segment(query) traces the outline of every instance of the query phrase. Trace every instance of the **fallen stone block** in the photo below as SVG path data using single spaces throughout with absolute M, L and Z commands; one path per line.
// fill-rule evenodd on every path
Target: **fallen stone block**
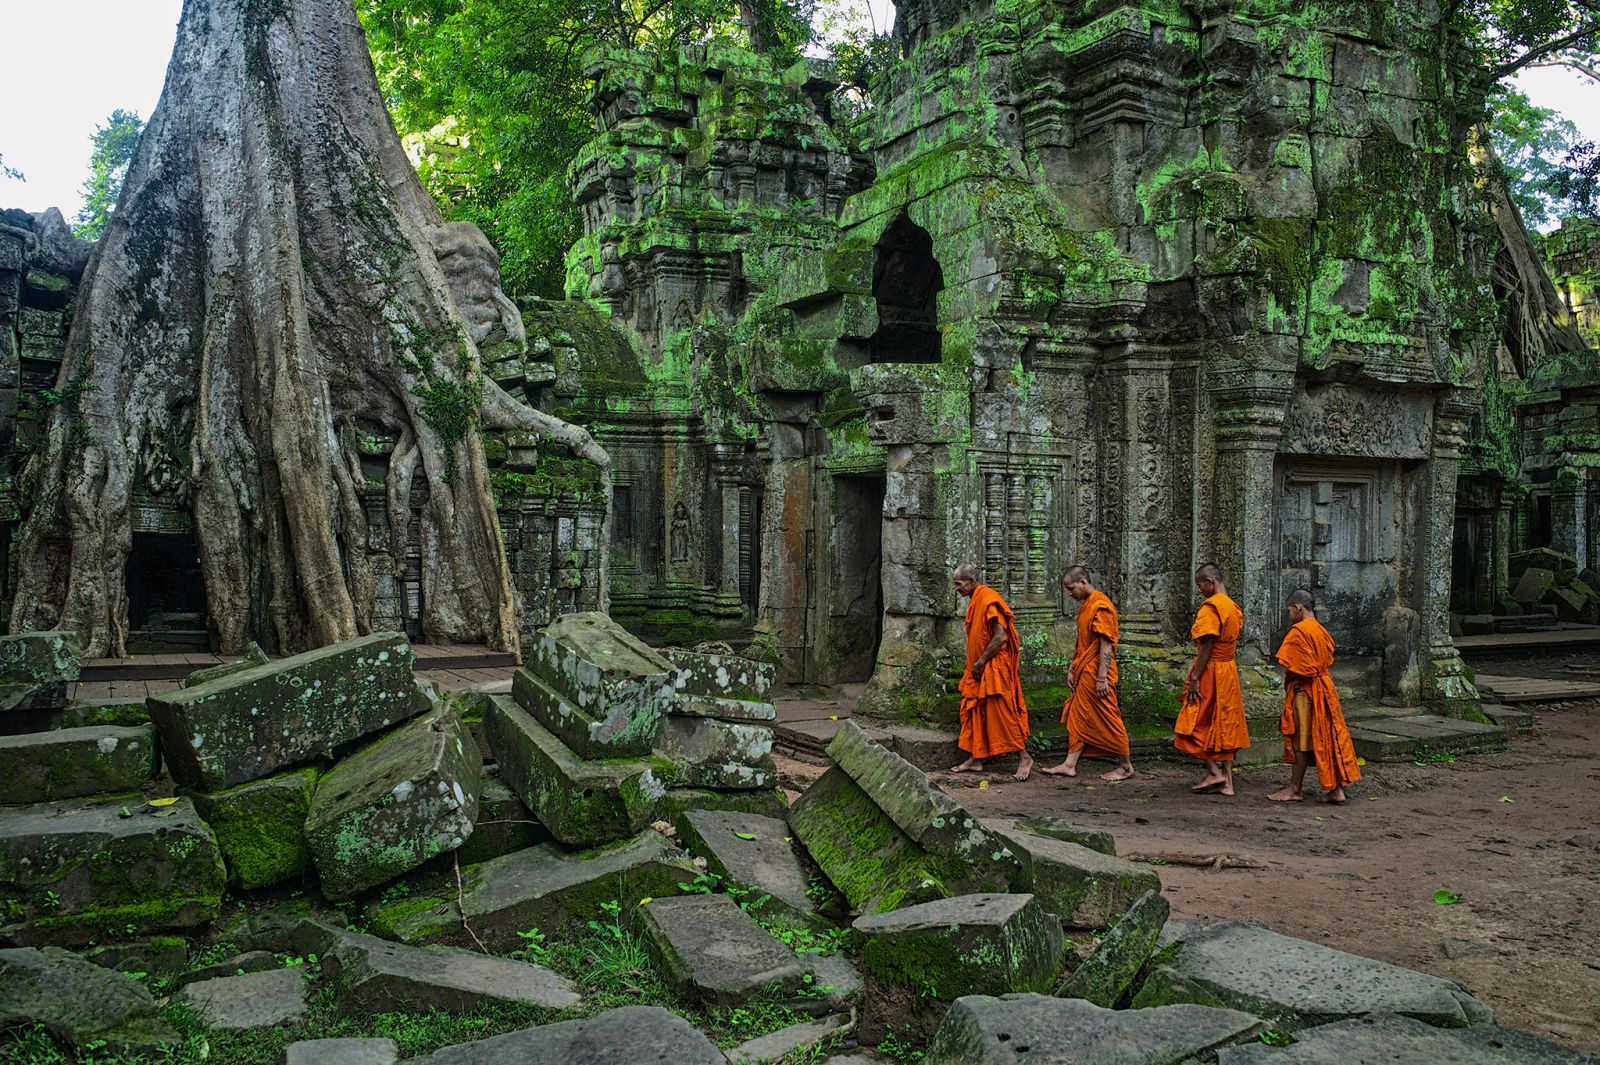
M 777 774 L 770 755 L 773 739 L 772 730 L 766 725 L 725 721 L 696 717 L 668 717 L 663 722 L 656 741 L 656 750 L 673 763 L 675 779 L 688 786 L 721 789 L 766 789 L 776 785 Z
M 428 706 L 419 698 L 412 677 L 413 654 L 407 638 L 397 633 L 380 633 L 289 657 L 182 690 L 151 696 L 147 704 L 161 735 L 165 762 L 175 779 L 189 788 L 215 791 L 260 778 L 411 717 Z
M 304 1022 L 306 1015 L 306 978 L 302 967 L 294 966 L 213 979 L 185 986 L 173 996 L 174 1001 L 190 1005 L 208 1027 L 223 1030 L 259 1029 Z
M 862 940 L 861 963 L 869 987 L 861 1019 L 861 1041 L 873 1045 L 892 1030 L 921 1042 L 935 1029 L 946 1005 L 963 995 L 997 995 L 1023 991 L 1048 991 L 1053 984 L 1064 945 L 1060 925 L 1030 894 L 980 893 L 944 899 L 856 919 L 853 927 Z
M 77 953 L 86 960 L 103 967 L 126 973 L 166 974 L 183 972 L 188 966 L 188 941 L 178 935 L 156 935 L 129 942 L 110 943 L 98 946 L 81 948 Z
M 1218 1052 L 1218 1065 L 1443 1065 L 1594 1065 L 1594 1057 L 1521 1032 L 1490 1026 L 1478 1026 L 1462 1029 L 1440 1029 L 1406 1017 L 1378 1014 L 1328 1024 L 1296 1033 L 1292 1045 L 1277 1048 L 1258 1044 L 1225 1048 Z
M 243 655 L 236 661 L 203 668 L 190 673 L 180 683 L 180 688 L 194 687 L 257 667 L 267 665 L 271 660 L 255 641 L 249 641 Z
M 593 761 L 582 759 L 508 697 L 494 696 L 484 721 L 505 782 L 556 839 L 571 846 L 590 846 L 616 840 L 641 830 L 658 818 L 657 804 L 666 792 L 670 763 L 658 758 Z
M 642 756 L 649 753 L 662 719 L 659 715 L 635 722 L 624 716 L 607 714 L 603 705 L 595 715 L 578 709 L 531 669 L 523 666 L 514 673 L 511 694 L 514 701 L 577 755 L 587 759 L 612 759 Z
M 1136 978 L 1153 951 L 1170 912 L 1170 905 L 1158 891 L 1148 891 L 1109 930 L 1094 954 L 1080 964 L 1059 994 L 1063 997 L 1085 999 L 1100 1007 L 1115 1008 L 1127 998 Z
M 455 707 L 444 705 L 396 729 L 340 763 L 319 782 L 306 819 L 305 838 L 327 899 L 347 898 L 378 885 L 460 846 L 472 833 L 482 766 L 477 747 L 469 741 Z
M 771 709 L 770 699 L 775 683 L 775 669 L 772 665 L 733 655 L 707 654 L 677 649 L 666 649 L 659 653 L 673 668 L 670 682 L 682 701 L 684 697 L 701 697 L 764 705 Z M 673 713 L 683 712 L 675 707 Z
M 690 809 L 704 809 L 757 814 L 778 819 L 786 818 L 788 806 L 785 796 L 779 788 L 719 791 L 671 787 L 655 804 L 657 818 L 673 822 Z
M 951 873 L 959 869 L 959 884 L 951 886 L 951 891 L 1003 890 L 1021 874 L 1020 862 L 1001 841 L 922 772 L 871 738 L 853 721 L 845 720 L 828 747 L 828 755 L 901 830 L 929 854 L 937 856 Z
M 803 1053 L 833 1037 L 848 1021 L 848 1015 L 831 1015 L 819 1020 L 799 1023 L 737 1045 L 726 1052 L 730 1065 L 775 1065 L 794 1055 Z
M 1061 1063 L 1065 1065 L 1174 1065 L 1201 1060 L 1201 1055 L 1254 1036 L 1262 1027 L 1258 1019 L 1243 1012 L 1192 1005 L 1172 1005 L 1150 1009 L 1113 1011 L 1079 999 L 1060 999 L 1037 994 L 1011 994 L 1000 997 L 972 996 L 960 998 L 951 1006 L 927 1050 L 926 1065 L 1011 1065 L 1020 1061 Z
M 749 917 L 731 897 L 721 894 L 693 894 L 652 900 L 638 909 L 640 929 L 669 986 L 679 995 L 712 1005 L 738 1006 L 765 992 L 790 993 L 800 985 L 806 972 L 794 952 L 772 937 Z
M 866 989 L 865 978 L 849 956 L 841 952 L 831 954 L 807 953 L 799 956 L 811 977 L 810 985 L 803 989 L 804 994 L 788 1001 L 786 1005 L 796 1012 L 818 1015 L 847 1010 L 859 1006 Z
M 251 950 L 182 974 L 175 983 L 179 986 L 225 977 L 264 971 L 283 967 L 276 955 L 264 950 Z
M 335 1038 L 299 1041 L 286 1047 L 283 1065 L 396 1065 L 399 1059 L 398 1045 L 391 1039 L 360 1039 Z
M 214 832 L 227 869 L 229 885 L 249 891 L 272 886 L 309 874 L 313 868 L 312 856 L 304 837 L 304 828 L 318 780 L 318 770 L 309 766 L 214 793 L 197 793 L 193 797 L 197 810 Z
M 455 851 L 455 857 L 461 864 L 477 864 L 549 841 L 553 836 L 515 795 L 499 776 L 497 769 L 493 776 L 486 767 L 479 793 L 477 815 L 472 833 L 463 845 Z
M 81 1049 L 102 1042 L 109 1051 L 155 1051 L 179 1042 L 178 1035 L 159 1018 L 157 1003 L 146 987 L 126 975 L 87 961 L 59 948 L 47 947 L 42 950 L 28 948 L 0 949 L 0 1032 L 15 1025 L 41 1024 L 55 1037 Z
M 555 1023 L 445 1048 L 413 1061 L 418 1065 L 508 1065 L 515 1062 L 547 1062 L 565 1065 L 616 1065 L 620 1063 L 676 1065 L 727 1065 L 727 1059 L 708 1038 L 680 1017 L 658 1006 L 629 1006 L 611 1010 L 589 1018 Z
M 842 893 L 857 913 L 874 913 L 939 898 L 945 893 L 928 855 L 883 812 L 842 769 L 834 765 L 819 778 L 791 805 L 787 823 L 832 884 Z
M 81 670 L 81 652 L 72 633 L 54 631 L 17 633 L 0 637 L 0 685 L 13 687 L 12 696 L 5 701 L 5 713 L 61 709 L 66 706 L 66 685 L 79 679 Z
M 582 932 L 603 901 L 619 900 L 625 903 L 682 894 L 681 884 L 692 882 L 700 870 L 659 832 L 647 831 L 621 844 L 575 855 L 549 843 L 461 870 L 466 917 L 478 939 L 490 950 L 508 952 L 525 945 L 517 933 L 536 927 L 550 936 Z M 460 946 L 476 945 L 462 924 L 453 875 L 440 889 L 381 904 L 372 918 L 373 932 L 408 943 L 441 943 Z
M 1393 1012 L 1445 1028 L 1493 1024 L 1493 1011 L 1454 982 L 1280 934 L 1256 923 L 1199 919 L 1168 920 L 1157 950 L 1172 955 L 1151 969 L 1133 1002 L 1135 1009 L 1180 1001 L 1245 1010 L 1290 1031 L 1374 1012 Z
M 813 904 L 807 892 L 810 878 L 795 851 L 788 825 L 782 820 L 758 815 L 706 810 L 692 810 L 677 818 L 678 836 L 689 853 L 707 861 L 707 871 L 723 878 L 726 883 L 769 897 L 762 913 L 804 925 L 817 921 Z
M 150 724 L 132 727 L 95 726 L 13 736 L 0 737 L 0 804 L 23 804 L 108 793 L 133 791 L 156 774 L 155 730 Z
M 1550 572 L 1559 582 L 1564 583 L 1580 575 L 1579 567 L 1575 558 L 1549 548 L 1533 548 L 1511 553 L 1508 557 L 1508 580 L 1514 587 L 1530 568 L 1539 568 Z
M 1075 843 L 1021 831 L 1004 822 L 992 822 L 998 834 L 1022 860 L 1023 872 L 1016 883 L 1037 895 L 1041 904 L 1070 928 L 1107 928 L 1146 892 L 1162 890 L 1159 875 L 1149 867 L 1102 853 Z
M 602 749 L 612 757 L 644 754 L 649 750 L 662 717 L 667 713 L 674 695 L 670 680 L 674 670 L 669 662 L 602 612 L 565 614 L 541 630 L 529 651 L 524 669 L 528 679 L 537 678 L 562 699 L 574 717 L 571 729 L 585 734 L 579 754 L 601 756 Z M 525 685 L 521 691 L 534 699 L 535 689 Z M 564 737 L 569 726 L 550 730 Z M 513 694 L 520 692 L 514 680 Z M 524 707 L 537 714 L 533 706 Z
M 1551 570 L 1536 566 L 1530 566 L 1524 570 L 1521 576 L 1515 583 L 1513 591 L 1513 600 L 1524 605 L 1537 604 L 1544 600 L 1549 592 L 1555 588 L 1557 583 L 1556 576 Z
M 0 938 L 26 945 L 53 943 L 69 946 L 115 935 L 134 936 L 203 924 L 217 915 L 226 875 L 214 835 L 186 798 L 156 809 L 136 798 L 78 806 L 44 805 L 10 808 L 0 820 Z
M 893 726 L 888 729 L 888 745 L 895 753 L 920 770 L 927 771 L 946 769 L 964 760 L 965 754 L 959 748 L 957 734 L 950 732 L 904 726 Z
M 467 1011 L 489 1004 L 527 1005 L 557 1010 L 576 1007 L 582 1000 L 568 979 L 540 966 L 472 951 L 439 947 L 425 948 L 400 944 L 367 935 L 339 931 L 330 954 L 321 955 L 325 971 L 333 963 L 337 998 L 341 1008 L 363 1013 L 449 1011 Z
M 1110 856 L 1116 856 L 1115 838 L 1109 833 L 1102 830 L 1084 828 L 1052 816 L 1038 816 L 1016 821 L 1015 828 L 1033 835 L 1056 839 L 1077 844 Z

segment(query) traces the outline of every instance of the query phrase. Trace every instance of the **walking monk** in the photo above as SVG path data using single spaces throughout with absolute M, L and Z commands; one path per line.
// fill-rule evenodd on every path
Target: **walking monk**
M 1012 610 L 997 592 L 979 582 L 977 568 L 970 563 L 959 566 L 952 575 L 958 593 L 971 599 L 964 619 L 967 636 L 967 667 L 960 682 L 960 747 L 970 755 L 966 761 L 952 768 L 953 772 L 982 771 L 984 759 L 1020 751 L 1015 780 L 1027 780 L 1034 762 L 1026 750 L 1029 724 L 1019 677 L 1020 642 L 1014 626 Z
M 1117 768 L 1102 775 L 1102 780 L 1117 781 L 1134 775 L 1127 732 L 1120 712 L 1116 688 L 1118 673 L 1113 650 L 1118 638 L 1118 619 L 1115 607 L 1106 595 L 1093 587 L 1086 568 L 1074 565 L 1063 574 L 1062 583 L 1069 595 L 1078 602 L 1077 642 L 1068 677 L 1069 697 L 1064 706 L 1062 719 L 1069 736 L 1068 756 L 1059 766 L 1043 769 L 1042 773 L 1075 776 L 1079 759 L 1084 755 L 1117 759 Z
M 1242 630 L 1242 613 L 1227 593 L 1220 571 L 1208 563 L 1196 571 L 1196 584 L 1204 598 L 1190 632 L 1197 645 L 1197 654 L 1187 676 L 1183 703 L 1175 727 L 1175 748 L 1205 761 L 1206 774 L 1191 790 L 1204 793 L 1214 788 L 1224 795 L 1233 796 L 1232 764 L 1238 751 L 1249 746 L 1241 689 L 1234 659 L 1236 644 Z
M 1304 589 L 1291 593 L 1286 604 L 1292 625 L 1275 657 L 1285 670 L 1285 698 L 1280 727 L 1285 739 L 1284 760 L 1293 764 L 1290 786 L 1269 796 L 1272 801 L 1302 801 L 1302 782 L 1309 763 L 1315 762 L 1322 791 L 1320 801 L 1337 804 L 1346 802 L 1345 786 L 1360 779 L 1358 762 L 1342 712 L 1337 691 L 1329 672 L 1334 659 L 1335 641 L 1315 617 L 1314 597 Z

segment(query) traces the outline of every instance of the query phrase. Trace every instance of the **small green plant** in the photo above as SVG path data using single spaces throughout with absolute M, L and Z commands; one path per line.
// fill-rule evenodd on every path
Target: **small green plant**
M 1260 1042 L 1266 1045 L 1274 1047 L 1287 1047 L 1292 1041 L 1289 1035 L 1279 1030 L 1272 1029 L 1260 1033 L 1259 1038 Z
M 714 894 L 718 892 L 721 882 L 721 877 L 717 874 L 702 871 L 691 882 L 680 882 L 678 887 L 688 894 Z
M 524 942 L 524 946 L 511 952 L 512 957 L 538 964 L 545 964 L 551 959 L 552 953 L 550 948 L 546 943 L 546 937 L 537 927 L 516 933 Z
M 924 1056 L 924 1051 L 916 1046 L 908 1040 L 904 1040 L 891 1031 L 879 1043 L 876 1048 L 879 1053 L 903 1063 L 910 1063 L 920 1061 Z
M 61 906 L 61 899 L 54 891 L 46 889 L 40 896 L 40 906 L 47 912 L 54 913 L 59 911 Z

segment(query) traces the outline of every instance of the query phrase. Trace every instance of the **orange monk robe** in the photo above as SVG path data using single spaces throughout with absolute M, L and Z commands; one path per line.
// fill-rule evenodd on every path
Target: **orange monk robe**
M 1080 604 L 1077 619 L 1077 643 L 1070 669 L 1073 691 L 1063 707 L 1062 720 L 1069 735 L 1069 750 L 1081 750 L 1090 757 L 1126 758 L 1130 753 L 1129 740 L 1121 714 L 1117 695 L 1118 667 L 1113 653 L 1108 669 L 1109 694 L 1103 698 L 1096 691 L 1101 638 L 1116 644 L 1118 637 L 1118 621 L 1115 607 L 1104 593 L 1096 590 Z
M 1024 749 L 1029 732 L 1029 723 L 1019 677 L 1020 642 L 1013 621 L 1013 612 L 997 592 L 981 583 L 973 592 L 965 618 L 967 637 L 966 669 L 960 682 L 960 727 L 959 746 L 974 758 L 980 760 Z M 981 682 L 973 680 L 972 665 L 988 645 L 995 620 L 1000 622 L 1005 641 L 1001 651 L 984 666 Z
M 1242 631 L 1242 612 L 1227 594 L 1216 594 L 1201 605 L 1191 629 L 1191 637 L 1197 641 L 1207 635 L 1216 636 L 1210 658 L 1199 678 L 1199 701 L 1190 701 L 1186 690 L 1175 729 L 1175 747 L 1183 752 L 1208 761 L 1232 761 L 1239 750 L 1249 746 L 1242 694 L 1234 658 L 1237 641 Z
M 1296 695 L 1303 692 L 1309 697 L 1311 745 L 1321 787 L 1330 790 L 1355 782 L 1361 776 L 1352 742 L 1342 712 L 1336 687 L 1329 673 L 1334 658 L 1335 646 L 1331 636 L 1316 618 L 1305 618 L 1291 627 L 1276 655 L 1277 661 L 1287 670 L 1285 699 L 1280 728 L 1285 735 L 1285 761 L 1292 763 L 1295 757 L 1294 738 L 1298 724 L 1294 704 Z

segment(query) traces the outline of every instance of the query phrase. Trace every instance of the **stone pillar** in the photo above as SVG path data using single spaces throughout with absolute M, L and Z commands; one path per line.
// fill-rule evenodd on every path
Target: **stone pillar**
M 1243 643 L 1261 655 L 1272 651 L 1266 645 L 1279 615 L 1272 599 L 1276 558 L 1275 462 L 1292 383 L 1236 383 L 1236 379 L 1209 391 L 1214 405 L 1215 475 L 1210 499 L 1205 501 L 1216 529 L 1217 557 L 1209 560 L 1221 567 L 1231 595 L 1244 613 Z
M 775 421 L 771 426 L 771 463 L 765 488 L 763 540 L 768 549 L 764 552 L 759 611 L 762 628 L 769 630 L 778 655 L 778 679 L 781 684 L 803 680 L 813 543 L 812 512 L 812 463 L 805 451 L 803 426 Z
M 740 445 L 713 444 L 713 475 L 720 500 L 720 565 L 711 582 L 714 590 L 714 607 L 719 616 L 742 613 L 739 581 L 742 531 L 740 517 Z
M 1493 547 L 1490 561 L 1491 567 L 1489 590 L 1489 610 L 1493 613 L 1500 613 L 1501 603 L 1510 599 L 1509 571 L 1509 555 L 1513 550 L 1514 508 L 1517 492 L 1509 485 L 1502 484 L 1493 517 Z
M 1464 390 L 1451 390 L 1436 403 L 1431 457 L 1422 473 L 1421 519 L 1416 542 L 1417 612 L 1419 616 L 1422 657 L 1421 699 L 1429 709 L 1447 716 L 1471 718 L 1481 717 L 1479 694 L 1468 679 L 1449 632 L 1449 598 L 1457 478 L 1467 424 L 1474 409 L 1474 395 Z
M 1589 567 L 1587 517 L 1588 513 L 1587 490 L 1588 486 L 1584 469 L 1565 465 L 1558 472 L 1551 490 L 1551 549 L 1576 559 L 1580 570 Z

